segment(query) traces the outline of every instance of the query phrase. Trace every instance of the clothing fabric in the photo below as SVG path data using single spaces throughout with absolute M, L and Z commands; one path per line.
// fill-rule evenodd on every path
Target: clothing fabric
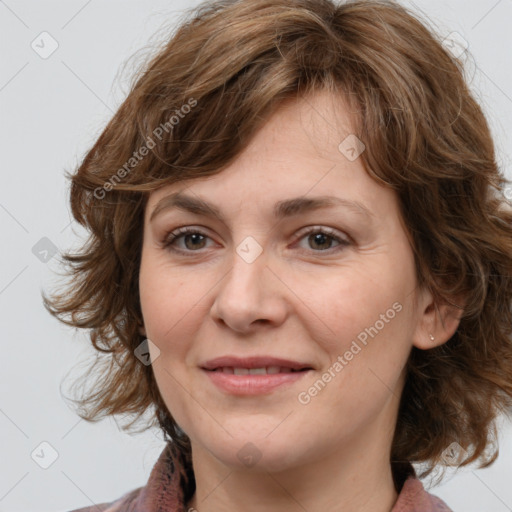
M 195 512 L 192 508 L 186 509 L 187 496 L 185 491 L 190 488 L 191 475 L 185 469 L 185 465 L 180 452 L 174 444 L 169 441 L 152 469 L 146 486 L 135 489 L 126 493 L 115 501 L 98 504 L 70 511 L 71 512 Z M 414 468 L 411 464 L 406 464 L 402 469 L 403 475 L 406 475 L 397 500 L 391 512 L 453 512 L 440 498 L 429 493 L 425 490 L 422 483 L 416 476 Z

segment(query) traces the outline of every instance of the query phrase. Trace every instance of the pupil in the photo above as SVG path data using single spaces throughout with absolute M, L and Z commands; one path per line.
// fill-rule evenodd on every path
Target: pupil
M 327 243 L 327 245 L 329 245 L 326 241 L 329 237 L 326 235 L 322 233 L 318 233 L 311 236 L 313 236 L 314 243 L 319 245 L 323 245 Z
M 189 233 L 188 238 L 193 240 L 192 246 L 195 247 L 199 246 L 194 242 L 198 242 L 202 241 L 199 239 L 204 235 L 198 234 L 190 234 Z

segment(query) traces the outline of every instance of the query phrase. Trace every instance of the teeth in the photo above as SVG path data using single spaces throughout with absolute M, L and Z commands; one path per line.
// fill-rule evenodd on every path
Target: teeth
M 259 368 L 249 369 L 249 374 L 252 375 L 256 375 L 261 374 L 265 375 L 267 372 L 265 367 L 261 367 L 263 368 Z
M 288 367 L 270 366 L 269 367 L 251 368 L 252 369 L 244 368 L 223 367 L 216 370 L 224 373 L 228 374 L 241 375 L 262 375 L 269 374 L 288 373 L 295 372 L 301 370 L 294 370 Z

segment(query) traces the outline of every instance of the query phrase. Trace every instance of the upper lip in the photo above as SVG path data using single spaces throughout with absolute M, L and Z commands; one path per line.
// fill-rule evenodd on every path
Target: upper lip
M 223 367 L 244 368 L 250 369 L 274 366 L 285 367 L 297 370 L 308 368 L 308 369 L 312 368 L 310 364 L 285 359 L 268 356 L 238 357 L 230 356 L 222 356 L 207 361 L 201 364 L 200 367 L 207 370 L 212 370 Z

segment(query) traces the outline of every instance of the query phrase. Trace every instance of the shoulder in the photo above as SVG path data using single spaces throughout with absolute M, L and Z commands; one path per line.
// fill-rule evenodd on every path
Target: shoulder
M 129 491 L 113 501 L 95 504 L 77 509 L 71 510 L 67 512 L 130 512 L 134 510 L 134 506 L 144 487 L 139 487 L 139 488 Z
M 188 476 L 179 451 L 173 443 L 167 443 L 155 464 L 145 486 L 129 491 L 114 501 L 106 503 L 93 504 L 89 506 L 72 510 L 67 512 L 155 512 L 159 510 L 173 511 L 182 509 L 184 501 L 184 490 L 181 485 L 188 484 Z
M 396 502 L 391 512 L 453 512 L 442 499 L 436 496 L 427 492 L 424 488 L 422 483 L 417 477 L 409 476 L 405 482 Z

